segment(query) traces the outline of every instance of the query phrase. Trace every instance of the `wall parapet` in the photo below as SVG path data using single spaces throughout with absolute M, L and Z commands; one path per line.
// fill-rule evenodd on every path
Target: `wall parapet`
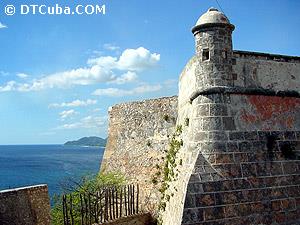
M 298 56 L 291 56 L 276 54 L 265 53 L 257 52 L 248 51 L 234 50 L 233 53 L 240 56 L 249 57 L 253 57 L 263 59 L 278 61 L 285 62 L 300 62 L 300 57 Z
M 0 224 L 3 225 L 50 225 L 50 202 L 48 193 L 48 189 L 47 185 L 35 185 L 37 186 L 32 186 L 0 191 Z

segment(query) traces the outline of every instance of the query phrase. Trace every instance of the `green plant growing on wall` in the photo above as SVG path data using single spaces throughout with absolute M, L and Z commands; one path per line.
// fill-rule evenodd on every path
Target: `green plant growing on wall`
M 107 173 L 103 172 L 96 175 L 88 175 L 84 176 L 78 180 L 66 180 L 62 187 L 64 191 L 64 194 L 72 194 L 73 201 L 73 205 L 74 219 L 75 224 L 80 224 L 81 217 L 80 210 L 80 194 L 95 193 L 100 189 L 104 187 L 111 186 L 120 186 L 126 183 L 125 178 L 121 173 L 117 172 L 111 172 Z M 60 225 L 64 224 L 63 217 L 62 196 L 57 195 L 53 197 L 54 205 L 51 211 L 51 219 L 52 225 Z
M 152 180 L 153 185 L 159 185 L 159 192 L 161 193 L 161 197 L 159 205 L 159 210 L 160 210 L 164 211 L 167 203 L 174 194 L 175 193 L 167 193 L 167 191 L 170 187 L 170 183 L 177 180 L 178 174 L 178 169 L 176 168 L 178 163 L 177 156 L 178 153 L 180 149 L 183 145 L 183 141 L 180 137 L 182 133 L 182 129 L 183 129 L 181 125 L 180 125 L 176 127 L 176 130 L 172 136 L 172 137 L 169 144 L 169 148 L 166 152 L 166 156 L 164 158 L 164 162 L 162 166 L 156 165 L 156 167 L 157 171 Z M 158 218 L 158 224 L 162 224 L 161 218 Z M 182 164 L 182 160 L 179 160 L 179 164 Z

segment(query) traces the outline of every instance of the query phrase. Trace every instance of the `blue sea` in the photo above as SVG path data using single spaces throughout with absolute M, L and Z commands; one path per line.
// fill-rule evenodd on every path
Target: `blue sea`
M 99 170 L 100 165 L 104 152 L 104 148 L 92 147 L 62 146 L 64 145 L 17 145 L 1 146 L 0 144 L 0 190 L 25 186 L 40 184 L 48 184 L 49 192 L 51 197 L 55 194 L 60 194 L 61 192 L 60 184 L 64 179 L 72 177 L 80 177 L 87 174 L 96 174 Z

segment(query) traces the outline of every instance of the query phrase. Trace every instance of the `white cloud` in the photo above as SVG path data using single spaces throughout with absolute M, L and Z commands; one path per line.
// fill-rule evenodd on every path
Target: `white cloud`
M 24 73 L 19 73 L 15 75 L 18 75 L 16 76 L 22 79 L 25 79 L 29 77 L 29 75 Z
M 60 113 L 59 113 L 61 121 L 62 120 L 64 120 L 73 116 L 79 113 L 74 110 L 72 108 L 71 110 L 67 110 L 63 111 Z
M 8 83 L 4 86 L 0 87 L 0 92 L 7 91 L 14 91 L 12 90 L 24 92 L 29 91 L 36 91 L 43 90 L 49 88 L 67 88 L 76 85 L 88 85 L 96 83 L 107 82 L 112 81 L 115 76 L 112 71 L 108 71 L 96 65 L 89 68 L 82 68 L 53 74 L 40 79 L 35 79 L 30 83 L 17 83 L 14 81 L 13 85 L 10 84 L 11 89 L 4 88 L 9 85 Z
M 71 102 L 55 103 L 50 104 L 49 107 L 50 108 L 67 107 L 77 107 L 93 105 L 97 104 L 97 100 L 90 99 L 84 100 L 86 101 L 82 100 L 76 99 L 78 100 L 75 100 Z
M 109 83 L 122 84 L 132 82 L 137 80 L 138 77 L 136 73 L 134 72 L 128 71 L 128 72 L 124 74 L 119 77 L 118 77 L 114 80 Z
M 135 81 L 138 75 L 135 72 L 151 68 L 156 66 L 160 59 L 160 55 L 156 53 L 152 53 L 148 50 L 142 47 L 135 49 L 126 49 L 119 58 L 108 56 L 89 59 L 87 62 L 88 66 L 80 68 L 56 73 L 45 76 L 39 79 L 34 79 L 28 83 L 18 83 L 14 81 L 7 83 L 3 86 L 0 86 L 0 92 L 9 91 L 19 91 L 23 92 L 28 91 L 37 91 L 52 88 L 68 88 L 77 85 L 89 85 L 99 83 L 108 83 L 113 82 L 119 84 Z M 120 76 L 116 76 L 116 71 L 126 71 Z
M 162 86 L 160 85 L 143 85 L 132 89 L 128 90 L 116 88 L 111 88 L 99 89 L 95 90 L 92 94 L 98 96 L 105 96 L 116 97 L 120 97 L 129 95 L 144 94 L 142 93 L 154 92 L 158 91 L 162 89 Z
M 104 49 L 112 51 L 117 51 L 121 48 L 120 47 L 113 44 L 107 43 L 108 44 L 104 44 L 103 47 Z
M 68 123 L 58 127 L 56 129 L 60 130 L 69 129 L 77 129 L 81 128 L 90 129 L 103 127 L 106 125 L 107 121 L 107 117 L 105 116 L 101 117 L 97 116 L 89 116 L 82 118 L 79 122 L 73 123 Z
M 10 81 L 5 84 L 7 85 L 1 86 L 0 87 L 0 92 L 4 92 L 13 91 L 15 89 L 16 83 L 15 81 Z
M 155 67 L 160 60 L 160 54 L 155 53 L 151 53 L 149 50 L 142 47 L 140 47 L 136 49 L 127 49 L 123 52 L 119 58 L 109 56 L 103 57 L 93 58 L 88 60 L 88 64 L 91 65 L 96 65 L 112 69 L 124 70 L 133 71 L 140 71 L 148 69 Z
M 129 70 L 138 71 L 143 70 L 156 66 L 157 64 L 160 60 L 160 54 L 154 53 L 153 54 L 148 50 L 142 47 L 141 47 L 137 49 L 126 49 L 122 54 L 118 62 L 119 67 L 125 69 L 125 68 Z
M 0 29 L 6 28 L 8 27 L 0 22 Z
M 63 88 L 70 87 L 76 85 L 90 85 L 90 84 L 106 82 L 113 80 L 114 76 L 112 72 L 104 69 L 96 65 L 89 68 L 81 68 L 68 71 L 62 72 L 47 76 L 43 78 L 38 80 L 34 80 L 32 84 L 28 88 L 28 86 L 21 85 L 19 88 L 20 91 L 28 91 L 35 90 L 33 91 L 42 90 L 48 88 Z
M 118 68 L 117 61 L 118 59 L 116 57 L 108 56 L 100 56 L 102 57 L 88 59 L 87 64 L 91 66 L 99 66 L 103 68 L 108 68 L 106 69 L 110 70 Z

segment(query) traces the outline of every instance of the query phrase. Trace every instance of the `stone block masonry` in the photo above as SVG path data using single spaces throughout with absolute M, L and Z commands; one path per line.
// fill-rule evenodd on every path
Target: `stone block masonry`
M 104 159 L 104 167 L 111 169 L 120 169 L 132 180 L 142 183 L 142 189 L 154 193 L 152 204 L 158 204 L 159 192 L 149 181 L 156 170 L 156 164 L 161 164 L 164 151 L 168 145 L 168 136 L 172 135 L 175 126 L 183 128 L 179 138 L 183 144 L 176 154 L 175 165 L 176 177 L 167 183 L 159 218 L 163 225 L 247 225 L 292 225 L 300 224 L 300 57 L 241 51 L 233 51 L 232 46 L 232 33 L 235 27 L 223 13 L 213 7 L 200 17 L 192 31 L 195 38 L 196 52 L 182 72 L 179 79 L 179 98 L 166 98 L 116 106 L 110 113 L 109 140 Z M 161 118 L 167 113 L 178 120 L 175 122 L 162 122 Z
M 300 136 L 299 126 L 300 118 L 300 98 L 284 98 L 264 96 L 221 95 L 200 96 L 192 104 L 201 105 L 209 105 L 209 108 L 223 108 L 216 113 L 212 109 L 208 115 L 204 109 L 197 107 L 198 113 L 194 120 L 199 128 L 195 133 L 195 139 L 198 143 L 200 152 L 188 184 L 182 220 L 182 224 L 298 224 L 300 209 L 299 201 L 300 197 Z M 211 121 L 206 124 L 207 117 Z M 208 137 L 203 140 L 203 136 Z
M 6 190 L 0 192 L 0 224 L 3 225 L 50 225 L 50 203 L 48 193 L 48 189 L 47 185 L 39 185 L 35 186 Z
M 300 144 L 299 140 L 300 122 L 300 100 L 299 96 L 300 72 L 300 57 L 294 57 L 232 50 L 231 35 L 234 27 L 224 15 L 215 9 L 211 9 L 201 16 L 193 30 L 196 46 L 196 55 L 186 67 L 180 77 L 179 90 L 178 124 L 183 124 L 184 118 L 189 118 L 190 123 L 183 133 L 184 146 L 179 154 L 183 159 L 183 165 L 179 167 L 180 173 L 178 181 L 173 182 L 170 186 L 174 194 L 162 215 L 162 221 L 164 225 L 185 224 L 189 225 L 228 224 L 300 224 L 299 186 L 300 158 Z
M 177 116 L 177 96 L 171 97 L 120 104 L 113 107 L 109 112 L 109 132 L 108 141 L 101 166 L 101 170 L 112 171 L 119 171 L 126 176 L 129 183 L 140 183 L 141 197 L 140 201 L 147 209 L 152 212 L 156 211 L 160 196 L 158 191 L 152 182 L 152 178 L 157 171 L 156 166 L 163 162 L 162 158 L 169 146 L 169 138 L 172 134 L 175 127 Z

